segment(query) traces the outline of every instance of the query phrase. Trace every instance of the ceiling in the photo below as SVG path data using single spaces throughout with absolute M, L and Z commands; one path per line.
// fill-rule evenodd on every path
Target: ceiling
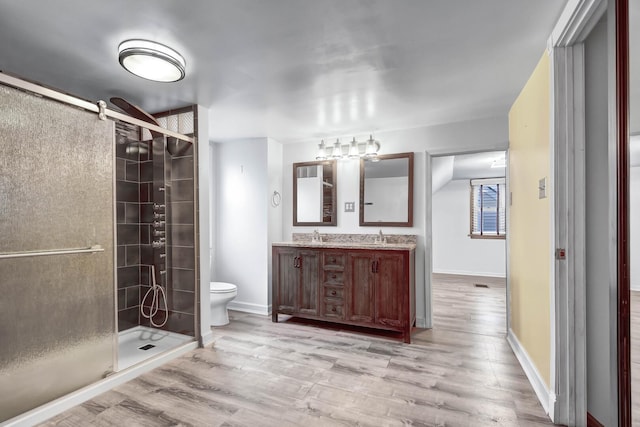
M 447 156 L 433 157 L 431 170 L 432 176 L 432 192 L 435 193 L 452 180 L 466 180 L 486 178 L 497 178 L 506 176 L 506 166 L 496 167 L 495 163 L 499 163 L 505 159 L 506 151 L 492 151 L 490 152 L 484 152 L 451 156 Z
M 152 113 L 196 103 L 210 109 L 210 140 L 221 141 L 238 138 L 268 136 L 282 142 L 316 139 L 506 115 L 546 47 L 546 41 L 566 1 L 555 0 L 455 0 L 233 0 L 115 0 L 105 1 L 69 0 L 0 0 L 0 70 L 94 101 L 120 96 Z M 169 45 L 183 54 L 187 63 L 187 77 L 178 83 L 155 83 L 138 78 L 121 68 L 116 55 L 119 42 L 131 38 L 145 38 Z

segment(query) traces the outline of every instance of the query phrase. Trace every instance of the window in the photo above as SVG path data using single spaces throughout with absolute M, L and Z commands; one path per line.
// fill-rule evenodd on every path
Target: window
M 505 182 L 504 178 L 497 178 L 495 179 L 479 179 L 471 180 L 471 225 L 470 238 L 505 238 L 506 234 L 506 197 Z

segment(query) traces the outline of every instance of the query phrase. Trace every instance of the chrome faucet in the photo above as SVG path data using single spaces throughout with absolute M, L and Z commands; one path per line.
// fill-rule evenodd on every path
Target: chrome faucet
M 317 229 L 313 231 L 312 242 L 319 243 L 323 242 L 322 241 L 322 238 L 319 233 Z
M 375 240 L 375 243 L 383 244 L 387 243 L 387 239 L 384 235 L 381 229 L 380 228 L 378 235 Z

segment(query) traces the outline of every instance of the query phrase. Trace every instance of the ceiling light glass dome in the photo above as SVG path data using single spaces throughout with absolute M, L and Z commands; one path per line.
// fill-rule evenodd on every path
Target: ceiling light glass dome
M 175 50 L 165 45 L 147 40 L 135 39 L 131 39 L 122 42 L 119 46 L 119 62 L 126 70 L 138 76 L 149 80 L 161 82 L 173 82 L 181 80 L 185 77 L 185 71 L 186 63 L 183 57 Z

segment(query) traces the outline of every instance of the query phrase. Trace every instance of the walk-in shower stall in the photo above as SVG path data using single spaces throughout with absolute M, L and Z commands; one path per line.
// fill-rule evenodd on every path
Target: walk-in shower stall
M 174 130 L 163 130 L 112 110 L 64 95 L 0 73 L 0 397 L 0 423 L 139 363 L 162 352 L 193 341 L 198 334 L 197 242 L 196 166 L 194 145 L 195 113 L 194 107 L 162 114 L 163 126 L 172 126 Z

